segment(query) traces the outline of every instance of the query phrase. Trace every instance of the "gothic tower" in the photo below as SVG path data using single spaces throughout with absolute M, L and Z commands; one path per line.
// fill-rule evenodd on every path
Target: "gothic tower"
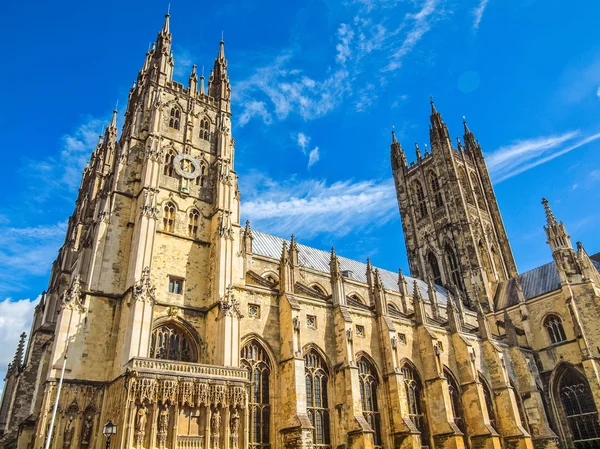
M 391 162 L 407 250 L 410 269 L 412 275 L 461 292 L 467 301 L 477 300 L 491 306 L 493 296 L 499 283 L 518 274 L 480 145 L 464 121 L 464 147 L 457 138 L 457 148 L 453 147 L 446 124 L 431 100 L 430 133 L 431 152 L 425 151 L 423 155 L 416 143 L 416 162 L 408 163 L 403 149 L 392 131 Z

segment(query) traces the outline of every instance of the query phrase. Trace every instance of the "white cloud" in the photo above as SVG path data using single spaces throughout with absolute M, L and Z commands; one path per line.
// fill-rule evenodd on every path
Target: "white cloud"
M 310 137 L 306 136 L 304 133 L 300 132 L 297 135 L 297 142 L 298 144 L 301 148 L 304 154 L 306 154 L 306 149 L 310 141 Z
M 379 181 L 375 180 L 357 181 L 349 180 L 328 185 L 325 181 L 311 180 L 298 181 L 293 178 L 286 181 L 279 182 L 255 173 L 245 180 L 249 185 L 243 187 L 250 199 L 242 203 L 242 212 L 245 218 L 250 220 L 257 229 L 281 235 L 295 234 L 307 238 L 326 233 L 341 236 L 384 224 L 397 215 L 394 184 L 391 180 Z
M 258 116 L 262 118 L 263 122 L 268 125 L 272 123 L 272 116 L 267 110 L 266 104 L 261 101 L 249 101 L 244 104 L 244 109 L 238 120 L 239 125 L 243 126 L 249 122 L 254 116 Z
M 559 148 L 565 143 L 573 140 L 580 135 L 580 131 L 576 130 L 565 133 L 561 135 L 533 138 L 534 139 L 521 140 L 499 149 L 487 156 L 486 161 L 491 174 L 497 183 L 501 182 L 580 147 L 600 138 L 600 133 L 594 134 L 583 138 L 564 148 Z
M 336 61 L 342 65 L 344 65 L 348 59 L 353 55 L 350 48 L 350 44 L 354 37 L 354 33 L 350 27 L 346 24 L 342 23 L 338 29 L 338 37 L 340 41 L 336 46 L 337 53 L 336 57 Z
M 473 28 L 474 30 L 478 30 L 485 10 L 489 2 L 489 0 L 481 0 L 479 4 L 473 11 L 474 20 L 473 24 Z
M 424 35 L 431 27 L 431 20 L 435 12 L 438 5 L 438 0 L 426 0 L 423 5 L 420 11 L 415 14 L 409 14 L 406 16 L 409 21 L 412 20 L 413 22 L 412 26 L 404 38 L 402 43 L 399 49 L 393 53 L 388 64 L 383 70 L 388 71 L 396 70 L 401 67 L 404 57 L 411 52 Z
M 596 96 L 600 99 L 600 88 L 599 86 L 596 92 Z
M 319 147 L 317 146 L 310 152 L 309 157 L 308 167 L 310 167 L 318 161 L 319 161 L 320 156 L 319 151 Z
M 8 364 L 12 362 L 14 357 L 21 333 L 25 332 L 29 334 L 34 309 L 39 301 L 39 296 L 36 300 L 32 301 L 25 299 L 14 301 L 9 298 L 0 302 L 0 341 L 3 343 L 0 346 L 0 379 L 4 378 Z

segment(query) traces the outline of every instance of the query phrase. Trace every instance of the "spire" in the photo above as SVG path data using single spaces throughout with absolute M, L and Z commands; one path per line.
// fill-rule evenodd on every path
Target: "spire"
M 224 42 L 222 37 L 220 44 L 217 58 L 215 59 L 214 66 L 209 79 L 208 88 L 208 92 L 210 96 L 218 100 L 222 100 L 229 101 L 230 97 L 230 89 L 231 91 L 229 80 L 227 73 L 227 63 L 224 52 Z
M 395 133 L 394 127 L 392 127 L 392 142 L 390 147 L 391 149 L 391 159 L 392 169 L 396 170 L 401 167 L 407 168 L 407 164 L 406 157 L 399 142 L 397 141 Z
M 474 134 L 470 130 L 467 124 L 466 118 L 467 117 L 463 116 L 463 120 L 464 134 L 463 138 L 465 145 L 465 151 L 472 154 L 476 152 L 481 154 L 481 149 L 479 144 L 475 138 Z
M 165 16 L 165 20 L 162 29 L 158 34 L 155 46 L 150 53 L 153 60 L 157 67 L 158 73 L 152 72 L 152 76 L 161 81 L 171 81 L 172 79 L 174 63 L 171 50 L 172 38 L 170 31 L 170 25 L 169 21 L 170 15 L 168 12 Z
M 413 285 L 413 304 L 415 316 L 415 320 L 417 324 L 426 324 L 426 313 L 423 300 L 421 296 L 418 284 L 415 278 Z
M 387 315 L 388 313 L 387 299 L 382 279 L 379 270 L 375 268 L 374 275 L 374 299 L 376 311 L 378 315 Z
M 25 332 L 23 332 L 20 336 L 20 338 L 14 358 L 12 363 L 12 367 L 16 370 L 19 371 L 21 366 L 22 366 L 23 360 L 23 355 L 25 343 L 25 340 L 27 336 Z
M 417 160 L 420 161 L 422 160 L 422 157 L 418 143 L 415 143 L 415 148 Z
M 544 207 L 546 215 L 546 219 L 548 226 L 553 226 L 558 224 L 558 223 L 549 205 L 548 199 L 544 198 L 543 197 L 542 202 L 542 203 Z
M 572 246 L 570 240 L 570 236 L 568 235 L 563 222 L 558 222 L 553 213 L 546 198 L 542 198 L 542 203 L 545 210 L 547 226 L 544 226 L 548 239 L 547 243 L 549 244 L 553 253 L 554 253 L 558 250 L 572 250 Z
M 170 4 L 168 10 L 167 14 L 165 14 L 165 19 L 162 30 L 161 31 L 162 33 L 169 34 L 170 32 Z
M 299 251 L 297 243 L 294 234 L 291 235 L 291 236 L 289 252 L 290 260 L 293 266 L 297 266 L 298 264 L 298 255 Z
M 330 265 L 330 277 L 332 289 L 332 300 L 334 305 L 345 305 L 346 301 L 344 285 L 343 278 L 341 271 L 339 260 L 335 251 L 334 247 L 331 248 Z
M 115 128 L 116 130 L 116 125 L 117 117 L 118 109 L 117 111 L 118 101 L 116 106 L 114 110 L 113 111 L 111 122 L 109 126 Z
M 373 270 L 370 259 L 371 258 L 367 258 L 366 277 L 368 285 L 370 289 L 372 288 L 374 284 L 373 275 Z
M 197 72 L 197 68 L 195 64 L 192 66 L 192 70 L 190 74 L 189 79 L 188 86 L 190 95 L 194 95 L 197 89 L 198 79 Z
M 457 137 L 457 148 L 460 154 L 463 155 L 464 153 L 463 147 L 461 141 L 459 137 Z
M 252 248 L 253 236 L 249 220 L 247 220 L 245 226 L 243 233 L 244 249 L 245 253 L 247 254 L 252 253 Z
M 205 82 L 204 71 L 204 67 L 203 65 L 200 80 L 200 93 L 204 95 L 205 93 Z
M 432 152 L 436 149 L 439 143 L 444 139 L 449 139 L 449 135 L 447 127 L 442 118 L 440 113 L 437 110 L 433 101 L 433 97 L 430 95 L 431 113 L 430 120 L 431 124 L 430 131 L 430 143 L 432 148 Z

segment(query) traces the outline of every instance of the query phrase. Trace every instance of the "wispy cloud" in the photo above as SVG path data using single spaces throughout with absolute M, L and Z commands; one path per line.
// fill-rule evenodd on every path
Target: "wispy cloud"
M 297 142 L 305 155 L 306 151 L 310 141 L 310 137 L 309 137 L 305 134 L 301 132 L 300 131 L 297 135 Z
M 487 163 L 492 176 L 497 184 L 501 182 L 587 144 L 600 138 L 600 133 L 593 134 L 579 139 L 565 147 L 562 145 L 573 141 L 581 135 L 581 131 L 577 130 L 558 135 L 550 136 L 517 141 L 512 144 L 500 148 L 487 156 Z
M 61 149 L 57 155 L 35 160 L 28 160 L 25 169 L 39 179 L 40 182 L 36 184 L 34 193 L 31 197 L 39 201 L 76 191 L 80 184 L 82 171 L 89 159 L 92 152 L 97 145 L 99 136 L 109 121 L 92 117 L 88 117 L 72 132 L 64 135 L 61 140 Z
M 176 77 L 187 78 L 191 72 L 192 66 L 194 62 L 194 58 L 189 50 L 181 47 L 176 46 L 174 49 L 173 60 L 174 58 L 174 74 Z
M 242 107 L 241 127 L 254 118 L 260 118 L 267 124 L 272 123 L 272 118 L 283 121 L 291 114 L 298 114 L 303 120 L 313 120 L 321 117 L 340 107 L 348 98 L 358 95 L 354 102 L 357 111 L 367 110 L 378 98 L 375 94 L 367 95 L 363 89 L 353 89 L 354 83 L 366 70 L 375 75 L 375 83 L 380 91 L 386 83 L 387 78 L 400 68 L 404 59 L 416 46 L 435 21 L 444 16 L 443 9 L 439 5 L 442 0 L 425 0 L 417 2 L 416 10 L 413 2 L 360 0 L 356 2 L 345 3 L 354 19 L 341 22 L 335 29 L 335 57 L 330 64 L 326 65 L 321 75 L 309 75 L 298 68 L 297 57 L 303 53 L 296 47 L 284 48 L 271 62 L 261 64 L 250 77 L 235 84 L 232 90 L 236 103 Z M 382 8 L 391 10 L 381 15 Z
M 7 365 L 13 361 L 20 334 L 24 332 L 29 333 L 33 312 L 36 306 L 39 301 L 39 297 L 33 301 L 25 299 L 14 301 L 8 298 L 0 302 L 0 341 L 2 341 L 2 345 L 0 345 L 0 379 L 5 377 Z M 0 396 L 2 391 L 3 384 L 0 388 Z
M 481 0 L 477 7 L 473 10 L 473 14 L 474 18 L 473 27 L 474 30 L 478 30 L 485 10 L 489 2 L 489 0 Z
M 249 200 L 243 202 L 242 211 L 245 218 L 252 220 L 254 226 L 262 230 L 280 235 L 287 235 L 294 233 L 308 239 L 322 233 L 327 233 L 342 236 L 352 232 L 359 232 L 369 227 L 381 226 L 397 215 L 394 186 L 390 180 L 381 181 L 375 180 L 357 181 L 349 180 L 328 185 L 325 181 L 311 180 L 298 181 L 294 179 L 282 182 L 278 182 L 259 174 L 247 177 L 247 183 L 252 184 L 244 186 L 245 191 L 250 192 Z
M 600 87 L 598 87 L 596 92 L 596 96 L 600 99 Z
M 0 294 L 7 294 L 11 292 L 17 292 L 27 288 L 26 281 L 30 276 L 42 276 L 47 274 L 51 267 L 52 261 L 56 256 L 58 250 L 64 240 L 66 229 L 66 221 L 50 225 L 43 225 L 26 228 L 0 227 L 0 270 L 3 274 L 0 284 Z
M 316 147 L 310 152 L 309 157 L 308 167 L 310 167 L 316 163 L 320 158 L 319 149 L 318 145 L 317 147 Z

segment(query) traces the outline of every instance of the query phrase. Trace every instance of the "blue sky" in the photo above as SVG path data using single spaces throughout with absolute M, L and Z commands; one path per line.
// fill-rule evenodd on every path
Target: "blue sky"
M 407 266 L 389 161 L 390 132 L 392 124 L 411 161 L 415 141 L 423 148 L 428 140 L 429 98 L 432 94 L 453 136 L 462 136 L 462 116 L 466 116 L 485 152 L 519 271 L 525 271 L 551 260 L 543 231 L 544 215 L 540 200 L 546 196 L 574 239 L 583 241 L 589 253 L 600 252 L 600 238 L 596 230 L 600 181 L 600 34 L 596 33 L 600 4 L 590 1 L 578 2 L 578 9 L 559 0 L 502 1 L 498 0 L 366 0 L 289 2 L 253 0 L 210 2 L 171 1 L 171 19 L 177 80 L 186 84 L 192 62 L 210 71 L 223 30 L 232 85 L 236 163 L 242 194 L 242 215 L 258 229 L 288 238 L 293 231 L 301 243 L 327 249 L 334 244 L 338 254 L 362 260 L 370 256 L 375 265 L 392 270 Z M 5 107 L 0 110 L 1 145 L 0 188 L 5 192 L 0 208 L 0 340 L 8 342 L 0 356 L 0 371 L 12 357 L 17 333 L 26 326 L 36 297 L 46 287 L 51 263 L 63 241 L 66 221 L 73 209 L 82 168 L 118 100 L 121 123 L 128 90 L 142 64 L 146 50 L 160 28 L 168 4 L 154 1 L 57 2 L 20 2 L 2 1 L 3 69 L 0 73 Z

